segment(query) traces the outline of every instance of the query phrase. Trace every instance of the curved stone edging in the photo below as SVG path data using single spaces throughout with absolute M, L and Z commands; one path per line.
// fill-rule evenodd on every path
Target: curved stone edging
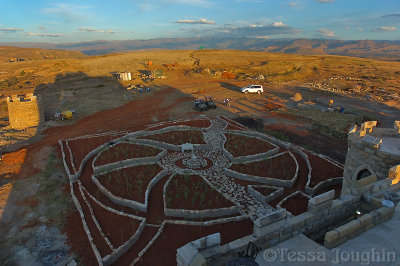
M 283 195 L 284 189 L 281 187 L 268 186 L 258 185 L 251 185 L 247 186 L 248 193 L 252 195 L 259 201 L 267 204 L 270 202 Z M 264 187 L 276 189 L 276 191 L 266 196 L 262 194 L 253 187 Z
M 112 244 L 108 238 L 104 233 L 96 217 L 95 217 L 93 209 L 89 202 L 84 194 L 82 187 L 82 183 L 78 180 L 77 182 L 78 182 L 80 192 L 83 199 L 89 209 L 91 216 L 91 217 L 97 228 L 97 229 L 102 237 L 108 245 L 112 251 L 115 251 L 115 247 Z
M 169 173 L 167 172 L 169 171 L 163 170 L 157 174 L 149 183 L 145 192 L 145 203 L 143 203 L 132 200 L 125 199 L 120 197 L 116 196 L 112 193 L 99 182 L 95 175 L 92 175 L 92 181 L 96 184 L 100 191 L 108 197 L 112 202 L 138 210 L 143 212 L 147 212 L 148 200 L 149 195 L 150 191 L 155 184 Z
M 137 242 L 144 230 L 146 226 L 146 220 L 144 219 L 140 224 L 134 235 L 122 245 L 115 250 L 110 254 L 104 257 L 103 260 L 104 265 L 110 265 L 113 263 L 121 256 L 127 251 Z
M 294 176 L 290 180 L 276 179 L 267 177 L 255 176 L 238 172 L 230 169 L 225 168 L 224 170 L 224 174 L 231 177 L 243 180 L 250 181 L 254 181 L 270 185 L 277 186 L 289 187 L 289 188 L 293 186 L 297 179 L 299 167 L 298 163 L 296 159 L 293 154 L 289 151 L 284 152 L 280 153 L 267 158 L 268 159 L 274 158 L 283 155 L 281 154 L 289 153 L 292 158 L 295 162 L 296 166 L 296 168 Z M 255 160 L 247 162 L 248 163 L 255 162 L 261 160 Z
M 245 156 L 235 157 L 232 159 L 232 163 L 245 163 L 250 161 L 254 161 L 262 159 L 265 159 L 265 157 L 268 157 L 275 154 L 279 151 L 279 147 L 277 147 L 273 149 L 263 153 L 261 153 L 250 155 Z
M 72 151 L 68 143 L 68 140 L 66 140 L 65 143 L 69 153 L 71 160 L 71 165 L 73 169 L 74 173 L 76 173 L 77 172 L 76 167 L 74 162 L 73 157 Z
M 69 168 L 66 161 L 66 157 L 64 151 L 64 147 L 62 146 L 64 146 L 61 140 L 58 140 L 58 142 L 61 147 L 62 160 L 63 162 L 64 168 L 69 178 L 70 182 L 74 181 L 73 180 L 73 175 L 71 175 Z
M 290 213 L 289 211 L 282 207 L 281 207 L 284 202 L 293 197 L 299 194 L 300 194 L 308 198 L 308 199 L 312 198 L 310 196 L 299 190 L 297 191 L 293 192 L 295 193 L 290 194 L 281 200 L 276 206 L 278 209 L 278 207 L 284 209 L 288 212 Z
M 160 159 L 162 157 L 167 153 L 166 149 L 160 148 L 159 146 L 143 143 L 138 143 L 140 142 L 135 143 L 129 142 L 124 140 L 119 142 L 112 145 L 110 145 L 105 149 L 99 152 L 95 157 L 92 162 L 92 167 L 95 173 L 98 173 L 102 167 L 109 166 L 107 165 L 115 164 L 120 162 L 124 162 L 123 164 L 125 165 L 125 163 L 128 165 L 130 164 L 130 160 L 133 160 L 146 158 L 156 158 L 156 161 Z M 158 149 L 161 149 L 160 153 L 155 156 L 135 158 L 130 158 L 112 163 L 109 164 L 95 165 L 97 160 L 104 152 L 109 150 L 118 144 L 124 144 L 122 143 L 129 144 L 135 144 L 139 145 L 146 146 Z M 111 167 L 110 169 L 114 168 L 115 167 Z
M 142 250 L 138 253 L 138 257 L 136 258 L 135 259 L 130 265 L 135 265 L 141 258 L 145 253 L 157 239 L 163 231 L 166 224 L 166 220 L 164 220 L 156 234 L 153 237 Z
M 269 142 L 269 138 L 262 134 L 263 135 L 257 134 L 253 134 L 255 133 L 251 131 L 247 131 L 227 130 L 225 129 L 223 132 L 237 135 L 256 138 L 265 142 L 275 147 L 273 149 L 269 150 L 266 152 L 248 155 L 243 156 L 235 157 L 225 148 L 225 144 L 227 140 L 227 137 L 223 133 L 224 139 L 224 146 L 223 151 L 226 156 L 234 163 L 243 163 L 252 160 L 260 159 L 261 158 L 270 156 L 275 154 L 279 151 L 279 147 L 276 144 Z
M 211 218 L 221 216 L 231 215 L 236 213 L 240 213 L 240 208 L 236 205 L 229 207 L 214 209 L 198 210 L 176 209 L 172 209 L 167 207 L 166 196 L 166 192 L 169 184 L 173 178 L 177 174 L 172 174 L 168 180 L 164 185 L 163 190 L 163 196 L 164 212 L 165 216 L 177 217 L 190 218 Z M 209 184 L 205 178 L 201 177 L 204 181 L 208 183 L 209 186 L 217 191 L 219 190 L 215 189 L 210 182 Z M 223 193 L 219 192 L 223 197 L 227 198 Z M 227 200 L 231 201 L 230 199 Z
M 192 221 L 178 220 L 164 220 L 167 222 L 173 224 L 191 225 L 198 226 L 210 226 L 218 224 L 226 223 L 231 222 L 241 221 L 249 218 L 249 215 L 242 215 L 238 216 L 225 218 L 222 218 L 214 220 L 212 220 L 201 222 Z
M 343 177 L 334 177 L 336 178 L 331 178 L 323 181 L 319 183 L 313 188 L 306 187 L 305 190 L 307 191 L 305 191 L 308 195 L 315 196 L 315 193 L 319 191 L 320 190 L 333 185 L 341 184 L 343 181 Z
M 99 264 L 101 266 L 103 265 L 103 261 L 99 251 L 93 241 L 93 238 L 91 234 L 88 226 L 86 222 L 85 218 L 81 205 L 75 195 L 73 189 L 73 183 L 74 182 L 70 181 L 70 190 L 71 196 L 76 207 L 80 215 L 82 223 L 90 244 L 91 246 L 97 261 Z
M 198 210 L 175 209 L 171 209 L 167 208 L 163 210 L 166 216 L 176 217 L 189 218 L 211 218 L 224 216 L 236 214 L 236 213 L 240 213 L 239 209 L 236 205 L 230 207 L 214 209 Z

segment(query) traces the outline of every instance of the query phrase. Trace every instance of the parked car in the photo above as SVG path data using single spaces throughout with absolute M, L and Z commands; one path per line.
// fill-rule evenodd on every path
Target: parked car
M 208 109 L 216 109 L 217 106 L 216 105 L 215 100 L 214 102 L 213 97 L 206 97 L 205 95 L 205 99 L 204 101 L 206 104 Z
M 243 93 L 256 93 L 261 94 L 259 93 L 263 92 L 263 86 L 261 85 L 249 85 L 249 86 L 241 88 L 240 91 Z
M 201 99 L 195 99 L 194 105 L 194 109 L 198 111 L 206 111 L 208 110 L 207 105 L 205 101 Z

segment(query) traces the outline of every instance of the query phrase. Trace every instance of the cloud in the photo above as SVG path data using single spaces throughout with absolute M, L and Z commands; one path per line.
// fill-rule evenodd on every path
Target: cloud
M 396 31 L 396 28 L 395 27 L 387 26 L 384 26 L 370 30 L 372 32 L 391 32 Z
M 203 0 L 163 0 L 164 3 L 171 4 L 179 4 L 190 5 L 195 6 L 208 7 L 214 6 L 214 2 L 213 1 Z
M 334 32 L 330 30 L 323 28 L 321 28 L 317 30 L 320 35 L 326 37 L 334 37 L 336 36 Z
M 112 30 L 97 30 L 93 28 L 87 28 L 81 27 L 80 26 L 79 31 L 84 32 L 88 32 L 101 33 L 112 34 L 116 32 Z
M 211 21 L 204 18 L 202 18 L 198 20 L 179 20 L 174 23 L 189 24 L 215 24 L 215 21 Z
M 253 24 L 246 26 L 226 26 L 218 31 L 222 34 L 227 34 L 233 37 L 254 37 L 275 35 L 286 34 L 298 34 L 299 32 L 298 30 L 281 22 L 274 22 L 267 25 L 263 25 Z
M 64 23 L 70 24 L 71 23 L 75 23 L 81 21 L 85 21 L 87 16 L 82 12 L 84 10 L 89 8 L 89 6 L 80 6 L 58 3 L 60 4 L 54 4 L 50 7 L 49 7 L 42 9 L 43 13 L 54 17 L 62 19 Z
M 332 3 L 335 1 L 333 0 L 315 0 L 316 2 L 321 3 Z
M 39 33 L 25 32 L 24 35 L 32 36 L 47 37 L 59 37 L 64 36 L 64 34 L 60 34 L 44 33 Z
M 23 31 L 23 29 L 17 28 L 0 28 L 0 32 L 13 33 L 14 33 L 18 31 Z
M 400 13 L 396 13 L 398 14 L 390 14 L 384 15 L 381 17 L 400 17 Z

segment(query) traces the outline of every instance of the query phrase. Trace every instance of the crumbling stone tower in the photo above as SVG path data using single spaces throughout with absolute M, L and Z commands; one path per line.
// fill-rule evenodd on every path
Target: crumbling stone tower
M 15 129 L 22 129 L 37 126 L 44 121 L 44 114 L 43 109 L 41 103 L 40 97 L 32 93 L 25 95 L 12 95 L 7 98 L 7 102 L 9 117 L 10 126 Z
M 395 171 L 396 166 L 400 164 L 400 121 L 395 121 L 393 128 L 376 128 L 377 121 L 369 121 L 362 124 L 360 128 L 356 126 L 349 132 L 348 139 L 348 149 L 345 164 L 343 177 L 342 194 L 347 194 L 358 195 L 367 191 L 373 192 L 383 189 L 378 186 L 386 185 L 390 185 L 390 182 L 385 182 L 386 179 L 395 177 L 391 172 Z

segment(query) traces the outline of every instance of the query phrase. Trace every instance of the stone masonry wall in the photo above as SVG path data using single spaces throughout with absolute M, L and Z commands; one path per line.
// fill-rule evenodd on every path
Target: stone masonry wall
M 7 102 L 9 117 L 10 126 L 15 129 L 24 129 L 24 128 L 37 126 L 44 121 L 44 113 L 42 108 L 41 103 L 40 97 L 36 96 L 31 93 L 23 97 L 19 97 L 16 95 L 7 98 Z

